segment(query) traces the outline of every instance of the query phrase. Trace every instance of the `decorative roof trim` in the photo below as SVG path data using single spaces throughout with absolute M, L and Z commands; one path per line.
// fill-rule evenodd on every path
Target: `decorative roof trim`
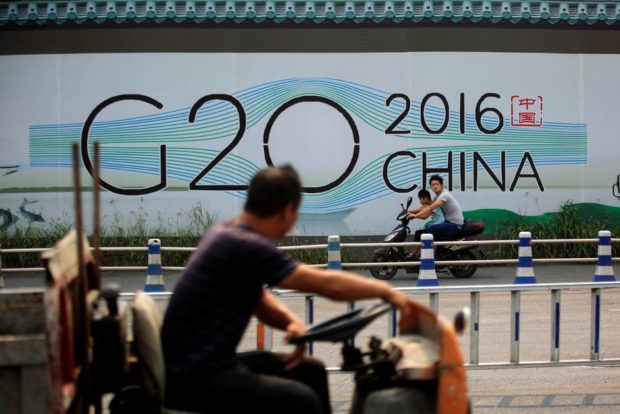
M 471 0 L 311 1 L 300 0 L 278 1 L 164 1 L 144 0 L 110 1 L 54 1 L 12 2 L 0 1 L 0 27 L 98 24 L 107 23 L 160 23 L 171 22 L 191 24 L 223 24 L 230 23 L 264 25 L 311 22 L 320 25 L 337 25 L 351 23 L 368 23 L 396 25 L 422 23 L 524 23 L 549 26 L 559 23 L 586 26 L 614 26 L 620 22 L 620 2 L 600 1 L 517 1 Z

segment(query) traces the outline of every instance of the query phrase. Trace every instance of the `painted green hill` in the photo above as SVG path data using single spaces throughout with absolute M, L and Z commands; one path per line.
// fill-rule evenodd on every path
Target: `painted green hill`
M 512 227 L 522 225 L 524 231 L 534 225 L 545 226 L 552 226 L 555 224 L 565 225 L 567 217 L 576 222 L 576 226 L 580 222 L 584 224 L 601 224 L 601 229 L 610 229 L 616 237 L 620 228 L 620 207 L 607 206 L 593 203 L 568 204 L 563 205 L 559 212 L 545 213 L 541 215 L 531 216 L 523 216 L 508 210 L 500 209 L 482 209 L 467 211 L 464 214 L 465 218 L 472 220 L 479 220 L 485 222 L 485 230 L 484 234 L 492 235 L 501 234 L 508 227 Z M 595 233 L 590 237 L 596 237 Z

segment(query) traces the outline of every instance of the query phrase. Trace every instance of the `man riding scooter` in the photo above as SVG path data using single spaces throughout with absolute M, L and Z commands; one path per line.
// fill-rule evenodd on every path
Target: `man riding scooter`
M 431 189 L 435 195 L 435 199 L 429 205 L 423 205 L 419 208 L 408 212 L 407 216 L 412 219 L 416 218 L 425 219 L 431 216 L 436 209 L 441 209 L 444 216 L 444 221 L 439 223 L 434 222 L 423 232 L 433 234 L 435 240 L 440 239 L 448 239 L 462 229 L 464 222 L 464 218 L 461 207 L 453 196 L 443 187 L 443 178 L 437 174 L 430 177 L 429 182 Z M 410 256 L 406 257 L 411 260 L 416 259 L 419 248 L 420 247 L 416 246 Z M 421 233 L 416 233 L 416 237 L 421 236 Z M 420 241 L 417 237 L 415 241 Z

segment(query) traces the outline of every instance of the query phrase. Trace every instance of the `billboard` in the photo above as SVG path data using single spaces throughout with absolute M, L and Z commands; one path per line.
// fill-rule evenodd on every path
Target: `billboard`
M 620 72 L 620 56 L 530 53 L 410 52 L 333 54 L 325 53 L 157 53 L 0 56 L 3 95 L 0 99 L 0 228 L 26 224 L 39 226 L 72 221 L 71 144 L 80 143 L 84 189 L 90 185 L 93 141 L 101 144 L 103 225 L 124 225 L 139 216 L 153 227 L 188 225 L 188 212 L 196 206 L 221 220 L 233 217 L 242 210 L 249 178 L 266 165 L 292 164 L 301 175 L 305 192 L 295 235 L 380 235 L 394 226 L 400 202 L 424 187 L 431 175 L 440 173 L 467 215 L 499 220 L 519 215 L 534 216 L 556 211 L 567 200 L 620 219 L 620 152 L 615 125 L 620 113 L 615 102 L 620 91 L 615 75 Z

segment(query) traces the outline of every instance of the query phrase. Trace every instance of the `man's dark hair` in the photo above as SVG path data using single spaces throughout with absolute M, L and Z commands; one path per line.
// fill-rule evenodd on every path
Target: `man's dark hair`
M 424 198 L 431 199 L 430 193 L 429 191 L 425 189 L 421 189 L 418 193 L 418 198 Z
M 245 205 L 244 210 L 257 216 L 262 218 L 271 216 L 284 208 L 291 203 L 297 208 L 301 201 L 301 185 L 299 177 L 293 167 L 287 164 L 283 166 L 266 168 L 262 170 L 254 176 L 250 182 Z
M 432 175 L 429 180 L 429 184 L 433 181 L 435 180 L 440 182 L 441 185 L 443 185 L 443 178 L 439 175 L 435 174 L 437 175 Z

